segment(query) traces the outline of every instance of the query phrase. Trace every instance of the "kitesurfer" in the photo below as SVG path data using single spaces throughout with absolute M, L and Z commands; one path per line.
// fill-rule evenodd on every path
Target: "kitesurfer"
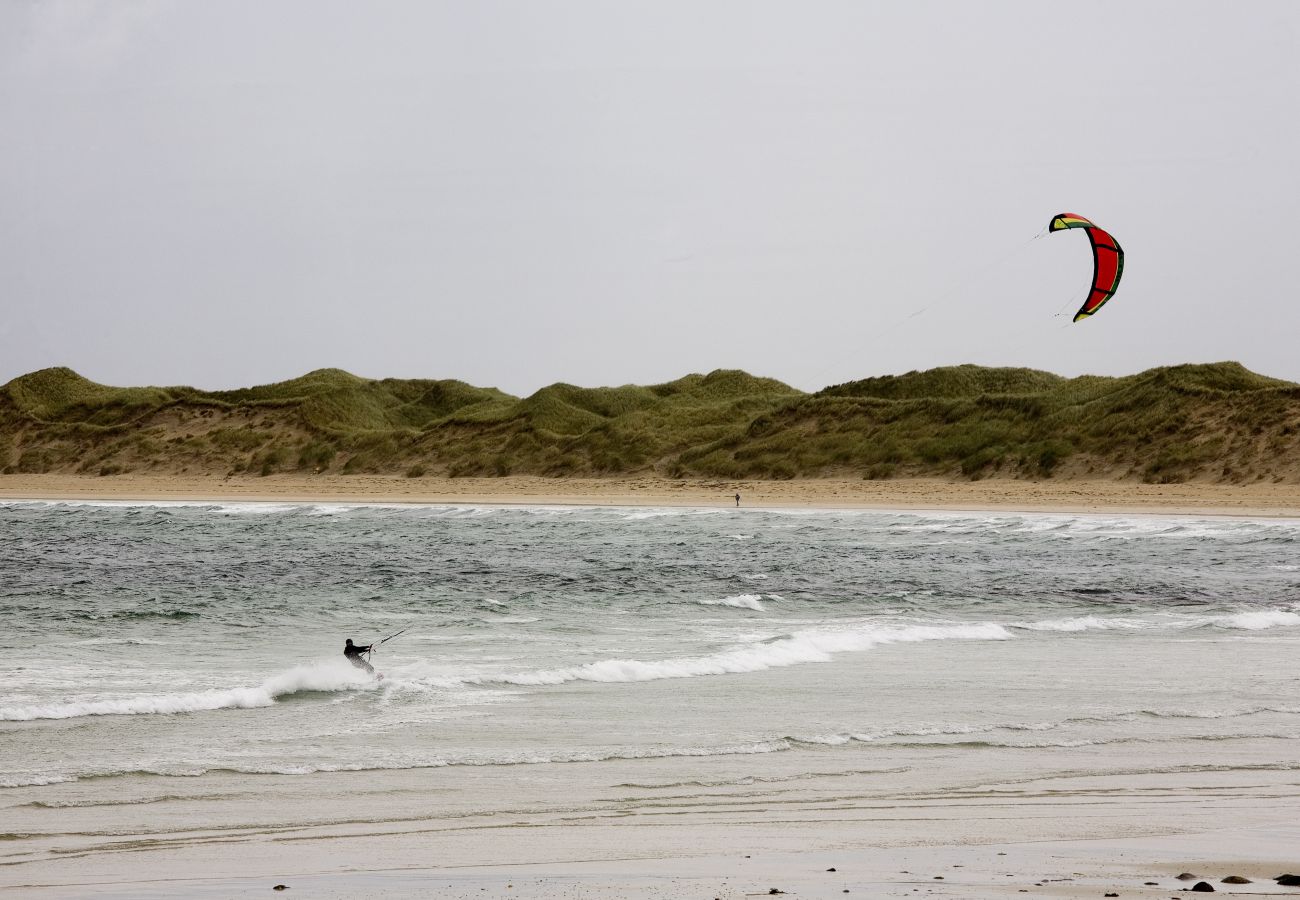
M 373 645 L 359 646 L 355 645 L 350 637 L 345 643 L 344 655 L 350 661 L 352 665 L 358 668 L 363 669 L 368 673 L 374 674 L 374 669 L 367 660 L 365 660 L 361 655 L 372 650 Z

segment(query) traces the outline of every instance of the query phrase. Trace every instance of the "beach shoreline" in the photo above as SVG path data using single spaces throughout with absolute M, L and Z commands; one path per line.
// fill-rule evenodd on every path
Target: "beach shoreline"
M 1297 896 L 1271 879 L 1300 869 L 1293 665 L 1300 608 L 1295 602 L 1295 488 L 1057 482 L 556 480 L 275 476 L 237 480 L 4 476 L 0 496 L 15 500 L 191 503 L 188 509 L 8 505 L 14 543 L 45 548 L 9 570 L 19 613 L 46 590 L 52 615 L 20 620 L 15 632 L 42 635 L 38 652 L 9 659 L 13 709 L 3 724 L 9 785 L 0 790 L 0 897 L 262 897 L 281 884 L 289 897 L 739 898 L 780 894 L 801 897 L 1175 897 L 1203 879 L 1220 894 Z M 385 683 L 358 687 L 328 671 L 342 635 L 395 633 L 399 612 L 422 624 L 382 654 Z M 1035 521 L 1006 514 L 1268 516 L 1271 522 Z M 328 504 L 571 505 L 564 515 L 503 510 L 342 509 Z M 816 602 L 866 585 L 882 600 L 846 615 Z M 578 591 L 575 577 L 624 591 L 631 571 L 644 595 L 625 602 Z M 982 627 L 977 633 L 917 633 L 936 613 Z M 911 510 L 920 521 L 816 510 Z M 976 598 L 974 607 L 930 599 L 933 587 Z M 1225 599 L 1179 613 L 1193 589 Z M 711 515 L 642 513 L 635 507 L 714 509 Z M 1166 607 L 1135 592 L 1144 582 L 1178 601 Z M 596 598 L 565 619 L 556 598 Z M 49 571 L 24 594 L 24 570 Z M 235 644 L 226 660 L 190 660 Z M 938 510 L 985 510 L 989 515 L 923 515 Z
M 24 861 L 0 869 L 0 896 L 153 898 L 254 896 L 283 884 L 293 897 L 509 897 L 551 900 L 618 896 L 623 898 L 798 896 L 1005 898 L 1028 894 L 1056 898 L 1171 897 L 1204 880 L 1226 895 L 1296 895 L 1272 879 L 1297 867 L 1291 853 L 1300 830 L 1269 794 L 1295 788 L 1281 772 L 1266 773 L 1261 785 L 1240 772 L 1173 785 L 1167 777 L 1107 775 L 1054 796 L 1018 797 L 1005 792 L 1015 783 L 985 785 L 989 792 L 865 798 L 848 789 L 838 801 L 829 795 L 767 800 L 768 808 L 748 805 L 742 792 L 715 795 L 711 804 L 678 806 L 674 820 L 655 823 L 652 807 L 626 818 L 592 813 L 589 781 L 566 779 L 584 801 L 576 806 L 551 798 L 528 813 L 483 809 L 470 816 L 430 814 L 423 818 L 371 818 L 378 806 L 361 796 L 364 814 L 345 821 L 222 825 L 194 822 L 177 832 L 148 829 L 35 838 L 41 844 L 56 842 L 72 852 L 59 859 L 32 848 L 15 854 Z M 359 775 L 322 773 L 303 777 L 302 793 L 345 787 Z M 502 785 L 494 778 L 487 792 L 499 798 Z M 1250 883 L 1223 883 L 1234 874 Z M 432 804 L 438 791 L 420 792 Z M 45 812 L 65 821 L 56 807 Z
M 741 508 L 776 508 L 1055 512 L 1062 513 L 1112 513 L 1300 518 L 1300 484 L 1229 485 L 1202 483 L 1157 484 L 1080 480 L 949 480 L 925 478 L 873 481 L 858 479 L 801 479 L 760 481 L 645 477 L 593 478 L 551 478 L 524 476 L 493 478 L 410 478 L 369 475 L 280 475 L 234 478 L 157 475 L 92 476 L 19 474 L 0 476 L 0 499 L 13 500 L 347 503 L 668 507 L 735 508 L 738 493 Z

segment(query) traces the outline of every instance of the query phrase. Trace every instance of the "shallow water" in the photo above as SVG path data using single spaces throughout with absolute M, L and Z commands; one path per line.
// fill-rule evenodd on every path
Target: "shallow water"
M 10 788 L 132 776 L 428 769 L 651 758 L 694 760 L 702 778 L 789 777 L 823 768 L 916 767 L 940 754 L 1002 753 L 1019 771 L 1062 765 L 1085 774 L 1102 757 L 1153 771 L 1200 766 L 1300 768 L 1300 686 L 1294 661 L 1300 645 L 1300 522 L 1276 520 L 1021 514 L 318 505 L 10 502 L 0 505 L 0 611 L 13 649 L 0 666 L 0 785 Z M 386 679 L 374 682 L 341 659 L 343 638 L 368 642 L 406 627 L 373 660 Z

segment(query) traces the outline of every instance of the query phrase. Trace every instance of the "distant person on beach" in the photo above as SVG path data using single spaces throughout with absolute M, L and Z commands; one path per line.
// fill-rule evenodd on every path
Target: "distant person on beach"
M 740 500 L 741 498 L 739 493 L 738 492 L 735 496 L 735 504 L 737 508 L 740 506 Z
M 359 646 L 355 646 L 351 638 L 346 639 L 344 654 L 353 666 L 362 669 L 371 674 L 374 674 L 374 669 L 366 660 L 362 658 L 362 654 L 370 651 L 373 645 Z

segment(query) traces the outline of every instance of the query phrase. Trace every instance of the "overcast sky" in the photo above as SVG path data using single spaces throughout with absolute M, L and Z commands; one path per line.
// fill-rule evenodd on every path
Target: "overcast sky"
M 109 384 L 253 385 L 335 366 L 369 377 L 452 377 L 521 394 L 560 380 L 589 386 L 657 382 L 716 368 L 740 368 L 809 389 L 857 378 L 958 363 L 1031 366 L 1066 374 L 1126 374 L 1156 365 L 1235 359 L 1262 373 L 1300 381 L 1296 208 L 1300 182 L 1300 2 L 772 2 L 768 0 L 436 2 L 64 2 L 0 0 L 0 380 L 56 364 Z M 1112 231 L 1128 255 L 1118 296 L 1093 319 L 1069 325 L 1092 272 L 1087 238 L 1077 231 L 1033 239 L 1058 211 L 1079 212 Z

